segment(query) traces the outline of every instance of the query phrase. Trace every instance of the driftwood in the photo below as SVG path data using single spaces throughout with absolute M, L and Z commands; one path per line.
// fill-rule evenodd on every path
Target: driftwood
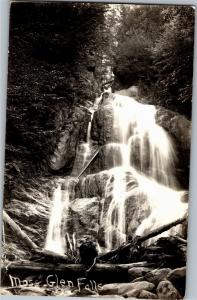
M 137 236 L 130 242 L 126 244 L 124 244 L 117 248 L 98 257 L 98 260 L 107 260 L 118 254 L 120 252 L 124 250 L 128 249 L 134 245 L 143 243 L 144 242 L 149 239 L 154 237 L 172 228 L 173 227 L 186 221 L 186 217 L 184 217 L 177 220 L 166 225 L 164 225 L 150 232 L 150 233 L 143 236 Z

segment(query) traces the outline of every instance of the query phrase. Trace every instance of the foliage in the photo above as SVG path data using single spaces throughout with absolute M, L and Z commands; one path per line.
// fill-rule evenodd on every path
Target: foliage
M 141 85 L 143 89 L 155 104 L 159 104 L 178 111 L 190 117 L 190 110 L 192 94 L 193 53 L 194 27 L 194 9 L 190 6 L 176 6 L 140 5 L 133 9 L 133 7 L 129 10 L 124 6 L 122 12 L 122 25 L 118 37 L 119 42 L 117 56 L 114 71 L 120 86 L 125 87 L 132 85 Z
M 154 70 L 157 75 L 157 78 L 155 86 L 155 94 L 157 98 L 169 105 L 180 112 L 189 116 L 190 112 L 192 95 L 192 86 L 194 39 L 194 9 L 191 7 L 170 7 L 163 10 L 162 15 L 165 21 L 164 28 L 164 32 L 158 40 L 153 49 L 154 65 Z
M 116 57 L 114 72 L 118 79 L 125 87 L 133 84 L 137 84 L 140 80 L 150 83 L 152 74 L 152 50 L 151 48 L 161 31 L 162 24 L 161 15 L 161 10 L 160 6 L 148 5 L 141 5 L 134 8 L 127 6 L 123 6 L 121 15 L 122 19 L 122 23 L 117 37 L 118 41 L 117 58 Z
M 105 49 L 107 38 L 105 31 L 104 15 L 107 7 L 99 4 L 77 3 L 12 3 L 11 7 L 10 30 L 9 59 L 8 86 L 7 111 L 6 160 L 6 186 L 10 185 L 10 181 L 16 180 L 21 176 L 32 176 L 36 173 L 37 167 L 44 166 L 44 170 L 47 174 L 47 167 L 45 161 L 53 152 L 62 130 L 69 120 L 75 105 L 84 105 L 93 101 L 100 91 L 101 87 L 99 68 L 102 57 L 103 49 Z

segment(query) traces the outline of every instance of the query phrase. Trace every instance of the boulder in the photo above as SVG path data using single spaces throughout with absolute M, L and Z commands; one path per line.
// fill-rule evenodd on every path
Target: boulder
M 184 296 L 185 292 L 186 278 L 186 267 L 181 267 L 183 268 L 178 268 L 171 271 L 167 276 L 167 280 L 171 281 L 176 288 L 178 289 L 182 296 Z
M 168 274 L 166 278 L 170 281 L 173 282 L 179 281 L 180 280 L 185 279 L 186 275 L 186 267 L 181 267 L 183 268 L 178 268 L 173 270 Z
M 110 283 L 112 284 L 107 284 L 103 285 L 99 292 L 100 295 L 118 295 L 118 290 L 119 286 L 118 285 L 120 284 L 116 283 Z
M 190 151 L 191 141 L 191 121 L 190 121 L 184 116 L 176 112 L 166 109 L 162 107 L 157 107 L 157 110 L 155 118 L 156 118 L 156 123 L 162 127 L 168 132 L 172 135 L 179 144 L 182 149 L 186 151 Z
M 168 300 L 174 300 L 181 299 L 181 297 L 178 291 L 177 290 L 170 281 L 167 280 L 163 280 L 165 281 L 161 281 L 158 285 L 156 290 L 159 299 Z
M 176 112 L 166 109 L 162 107 L 157 107 L 157 111 L 155 116 L 156 120 L 156 123 L 162 127 L 168 132 L 172 139 L 176 148 L 176 152 L 178 160 L 176 167 L 176 176 L 179 182 L 184 188 L 188 189 L 189 167 L 190 156 L 191 138 L 191 121 L 184 116 Z
M 90 174 L 80 179 L 75 188 L 75 197 L 81 199 L 74 202 L 73 203 L 74 206 L 81 201 L 80 208 L 81 209 L 77 209 L 77 214 L 81 214 L 86 219 L 86 214 L 90 215 L 87 218 L 91 222 L 93 214 L 99 217 L 94 219 L 98 221 L 99 232 L 98 233 L 98 238 L 100 245 L 104 246 L 104 235 L 105 235 L 107 213 L 111 202 L 114 196 L 113 191 L 114 181 L 117 180 L 115 174 L 116 170 L 111 169 L 94 174 Z M 137 193 L 137 189 L 136 188 L 138 184 L 136 179 L 131 170 L 126 169 L 124 174 L 124 178 L 123 180 L 126 185 L 127 193 L 125 203 L 126 225 L 126 234 L 131 236 L 135 234 L 136 230 L 143 220 L 150 215 L 150 206 L 145 195 L 141 192 Z M 112 234 L 113 243 L 113 247 L 117 247 L 117 240 L 121 239 L 121 237 L 114 226 L 111 222 L 111 228 L 108 227 Z M 96 197 L 97 201 L 92 203 L 91 205 L 96 205 L 96 208 L 92 206 L 91 213 L 89 213 L 87 208 L 89 204 L 87 199 L 92 199 Z M 84 233 L 87 229 L 88 234 L 91 234 L 92 228 L 87 226 L 89 221 L 85 223 L 83 222 L 85 228 Z M 79 219 L 75 212 L 71 214 L 75 220 Z M 80 221 L 75 229 L 79 227 Z M 107 222 L 110 223 L 110 219 Z M 93 231 L 96 233 L 96 230 Z
M 164 268 L 162 269 L 156 269 L 149 272 L 145 274 L 144 278 L 148 281 L 154 283 L 156 285 L 158 285 L 159 282 L 164 280 L 169 273 L 170 273 L 171 269 L 169 268 Z
M 143 282 L 129 283 L 116 283 L 103 285 L 101 291 L 100 289 L 100 294 L 110 294 L 121 295 L 127 297 L 131 297 L 130 295 L 134 293 L 134 294 L 138 294 L 138 290 L 139 292 L 143 290 L 151 291 L 154 289 L 155 285 L 146 281 L 141 281 Z M 134 296 L 133 294 L 132 296 Z
M 93 239 L 94 237 L 96 240 L 99 228 L 99 220 L 100 202 L 98 197 L 94 197 L 92 198 L 78 198 L 72 201 L 70 205 L 70 209 L 68 217 L 68 222 L 67 224 L 68 232 L 73 232 L 77 234 L 76 238 L 80 238 L 86 235 L 91 235 Z

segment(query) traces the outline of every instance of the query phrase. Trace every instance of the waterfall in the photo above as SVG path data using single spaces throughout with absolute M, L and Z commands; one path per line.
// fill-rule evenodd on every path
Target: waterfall
M 52 205 L 47 234 L 45 245 L 45 249 L 58 253 L 63 255 L 67 249 L 67 240 L 69 245 L 69 237 L 66 229 L 67 225 L 68 211 L 69 213 L 70 198 L 72 194 L 73 190 L 73 186 L 72 182 L 69 178 L 64 180 L 64 182 L 59 183 L 56 189 L 54 190 L 52 198 Z
M 71 239 L 70 236 L 66 229 L 67 229 L 67 221 L 70 204 L 70 200 L 72 192 L 73 192 L 72 187 L 72 182 L 68 177 L 64 182 L 64 184 L 60 183 L 53 193 L 52 201 L 52 205 L 47 234 L 45 245 L 45 249 L 61 254 L 64 254 L 68 247 L 72 252 L 76 246 L 76 242 L 75 233 L 72 233 Z M 97 109 L 100 102 L 102 98 L 102 94 L 101 96 L 96 98 L 93 107 L 89 110 L 91 114 L 90 120 L 88 125 L 86 143 L 82 143 L 82 160 L 80 156 L 82 164 L 82 169 L 86 162 L 90 157 L 91 153 L 91 127 L 94 114 L 95 110 Z
M 136 232 L 137 235 L 141 235 L 147 231 L 175 220 L 185 214 L 187 210 L 187 204 L 181 201 L 184 196 L 185 192 L 177 190 L 178 187 L 174 173 L 175 173 L 176 156 L 173 144 L 169 136 L 162 127 L 156 124 L 155 118 L 156 110 L 155 106 L 151 105 L 141 104 L 131 97 L 114 94 L 114 99 L 112 103 L 113 115 L 113 131 L 115 143 L 111 143 L 107 145 L 108 155 L 113 156 L 114 167 L 112 173 L 114 178 L 113 183 L 113 189 L 111 193 L 111 201 L 109 205 L 105 220 L 102 214 L 101 223 L 105 222 L 105 243 L 108 250 L 126 241 L 126 202 L 133 197 L 139 200 L 141 196 L 146 198 L 145 206 L 149 206 L 151 210 L 150 215 L 141 223 Z M 127 178 L 126 174 L 128 171 L 132 173 L 137 183 L 128 188 Z M 172 232 L 176 233 L 179 227 L 174 227 Z M 140 208 L 143 212 L 143 207 Z
M 162 225 L 164 225 L 184 216 L 187 211 L 187 204 L 183 200 L 185 196 L 185 191 L 181 191 L 176 180 L 175 172 L 177 159 L 176 152 L 173 142 L 168 134 L 163 128 L 156 124 L 155 116 L 156 114 L 156 107 L 152 105 L 143 104 L 139 102 L 134 98 L 118 94 L 113 94 L 108 91 L 104 97 L 97 98 L 93 106 L 90 110 L 91 116 L 88 126 L 87 131 L 86 143 L 84 143 L 81 151 L 77 153 L 73 169 L 72 176 L 79 176 L 88 162 L 93 156 L 95 150 L 91 140 L 91 130 L 94 113 L 98 107 L 101 99 L 104 99 L 101 105 L 105 108 L 106 102 L 108 110 L 111 106 L 113 116 L 112 135 L 108 144 L 104 145 L 102 154 L 107 156 L 103 159 L 109 160 L 112 164 L 111 169 L 107 170 L 108 177 L 104 183 L 104 196 L 101 202 L 101 210 L 98 211 L 99 217 L 98 231 L 101 229 L 105 245 L 99 243 L 100 236 L 98 236 L 98 248 L 108 250 L 118 246 L 127 241 L 128 234 L 142 235 Z M 73 252 L 77 246 L 75 232 L 67 228 L 69 209 L 73 206 L 70 205 L 74 195 L 74 177 L 69 177 L 62 179 L 65 184 L 60 183 L 54 192 L 52 199 L 52 205 L 46 241 L 45 248 L 56 252 L 62 254 L 69 251 Z M 163 236 L 180 233 L 180 225 L 164 233 Z M 82 207 L 87 204 L 87 200 L 90 196 L 88 192 L 82 197 L 87 197 L 85 203 L 81 202 Z M 86 184 L 86 176 L 80 182 L 82 189 Z M 153 243 L 154 239 L 148 241 Z M 95 218 L 94 214 L 91 218 Z
M 50 217 L 45 245 L 45 249 L 48 250 L 59 253 L 60 254 L 64 254 L 65 250 L 65 241 L 63 235 L 62 228 L 62 224 L 64 205 L 64 199 L 63 201 L 61 186 L 59 185 L 55 190 L 53 194 L 52 201 L 51 217 Z
M 101 96 L 100 96 L 96 98 L 92 107 L 88 109 L 90 114 L 90 119 L 88 123 L 87 133 L 86 138 L 86 142 L 78 145 L 76 156 L 73 168 L 71 175 L 77 177 L 81 172 L 86 165 L 86 164 L 94 153 L 95 149 L 96 148 L 92 146 L 91 134 L 92 122 L 94 115 L 95 111 L 97 110 L 99 105 L 102 98 L 102 93 Z

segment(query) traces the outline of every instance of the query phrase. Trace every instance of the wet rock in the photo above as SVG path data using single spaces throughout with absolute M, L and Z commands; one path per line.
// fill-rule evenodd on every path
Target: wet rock
M 107 103 L 106 105 L 101 105 L 97 111 L 95 113 L 93 118 L 91 132 L 91 136 L 92 140 L 98 142 L 99 145 L 104 145 L 111 142 L 114 142 L 113 123 L 113 109 L 111 103 Z
M 190 121 L 184 116 L 176 112 L 166 109 L 162 107 L 157 107 L 157 110 L 155 118 L 156 118 L 156 123 L 162 127 L 173 136 L 177 141 L 183 150 L 188 151 L 190 150 L 191 136 L 191 121 Z
M 166 109 L 162 107 L 158 107 L 155 118 L 156 118 L 156 123 L 162 127 L 168 132 L 172 139 L 176 148 L 176 152 L 178 159 L 176 167 L 176 176 L 181 185 L 185 188 L 188 188 L 188 182 L 189 174 L 189 160 L 190 156 L 191 138 L 191 122 L 184 116 L 176 112 Z
M 84 225 L 86 231 L 87 229 L 88 234 L 91 234 L 93 228 L 95 228 L 96 224 L 92 227 L 88 226 L 89 222 L 93 222 L 92 214 L 99 217 L 93 219 L 98 221 L 98 224 L 97 224 L 99 230 L 98 234 L 98 238 L 99 242 L 103 245 L 105 232 L 104 231 L 108 209 L 112 199 L 113 199 L 113 187 L 115 178 L 114 173 L 114 169 L 109 170 L 105 171 L 94 174 L 88 175 L 85 177 L 80 179 L 75 189 L 75 195 L 80 199 L 72 204 L 81 202 L 80 209 L 77 209 L 77 214 L 81 214 L 85 220 L 88 214 L 88 221 L 82 222 Z M 127 198 L 125 201 L 126 223 L 126 233 L 132 236 L 136 231 L 136 230 L 141 223 L 150 213 L 150 207 L 146 197 L 143 193 L 139 191 L 139 195 L 137 195 L 136 188 L 138 184 L 131 171 L 125 170 L 125 178 L 124 178 L 127 188 Z M 117 244 L 117 239 L 122 237 L 119 236 L 115 226 L 111 225 L 110 229 L 113 234 L 113 247 L 119 246 Z M 91 205 L 91 214 L 89 214 L 87 207 L 91 204 L 91 200 L 84 200 L 80 198 L 88 199 L 89 197 L 94 198 L 96 197 L 98 201 L 96 202 L 93 201 Z M 77 220 L 79 219 L 75 213 L 74 219 Z M 79 231 L 78 224 L 75 228 Z M 102 211 L 102 220 L 100 219 L 101 215 Z M 135 191 L 133 194 L 133 189 Z
M 130 269 L 129 268 L 128 273 L 131 279 L 136 279 L 140 277 L 144 276 L 149 272 L 153 270 L 151 268 L 143 267 L 135 267 Z
M 140 299 L 158 299 L 157 295 L 148 291 L 144 290 L 142 291 L 141 291 L 138 297 Z
M 104 171 L 96 174 L 87 175 L 87 176 L 80 179 L 79 182 L 76 186 L 75 190 L 76 194 L 76 197 L 80 198 L 95 197 L 99 196 L 100 197 L 104 197 L 105 193 L 105 189 L 107 181 L 110 179 L 111 175 L 112 174 L 108 171 Z
M 162 268 L 164 269 L 159 269 L 153 270 L 144 275 L 145 280 L 146 280 L 155 284 L 156 285 L 158 285 L 159 282 L 164 280 L 170 272 L 172 270 L 169 268 Z
M 166 280 L 165 281 L 161 281 L 158 285 L 156 290 L 159 299 L 168 300 L 174 300 L 181 299 L 181 297 L 178 291 L 177 290 L 170 281 Z
M 102 289 L 100 292 L 100 294 L 113 294 L 125 296 L 131 295 L 131 293 L 136 293 L 138 292 L 133 292 L 134 290 L 136 291 L 140 291 L 144 290 L 151 291 L 154 289 L 155 285 L 146 281 L 141 281 L 143 282 L 129 283 L 121 283 L 109 284 L 103 285 Z
M 0 295 L 8 296 L 13 295 L 10 291 L 4 288 L 0 288 Z
M 71 202 L 71 204 L 68 219 L 68 223 L 67 227 L 69 228 L 68 232 L 75 232 L 77 236 L 75 237 L 78 238 L 88 234 L 95 238 L 97 237 L 97 235 L 99 228 L 99 218 L 100 202 L 98 197 L 94 197 L 92 198 L 78 198 Z

